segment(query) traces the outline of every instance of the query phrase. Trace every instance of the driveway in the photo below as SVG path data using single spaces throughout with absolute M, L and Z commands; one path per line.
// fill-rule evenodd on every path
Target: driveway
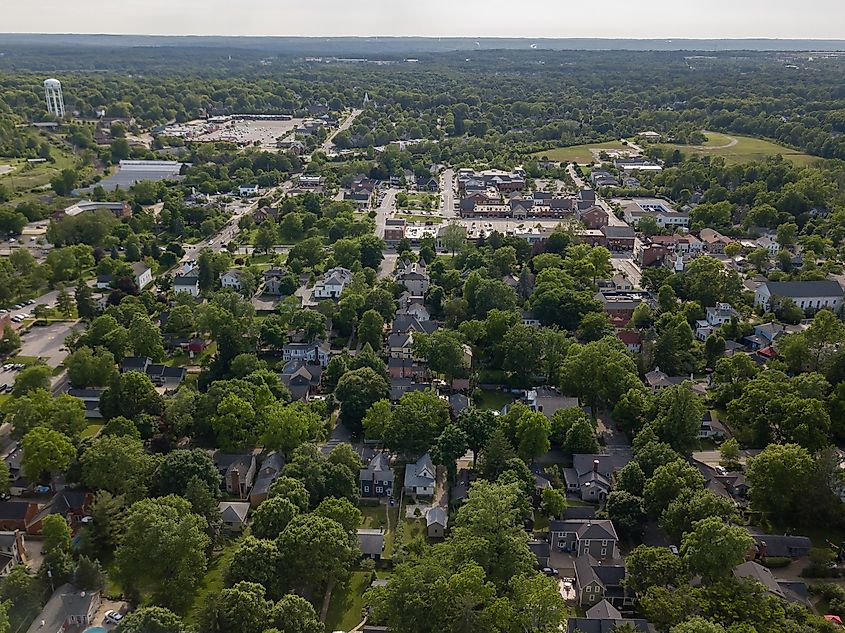
M 575 558 L 572 554 L 560 551 L 552 545 L 551 549 L 549 562 L 551 567 L 558 570 L 559 576 L 561 578 L 575 578 Z

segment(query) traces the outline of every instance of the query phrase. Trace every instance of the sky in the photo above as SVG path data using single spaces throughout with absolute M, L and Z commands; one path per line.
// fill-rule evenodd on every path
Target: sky
M 49 33 L 111 33 L 116 34 L 330 36 L 350 35 L 512 37 L 695 38 L 756 38 L 845 39 L 845 0 L 638 0 L 605 0 L 597 3 L 571 0 L 267 0 L 0 0 L 0 32 Z

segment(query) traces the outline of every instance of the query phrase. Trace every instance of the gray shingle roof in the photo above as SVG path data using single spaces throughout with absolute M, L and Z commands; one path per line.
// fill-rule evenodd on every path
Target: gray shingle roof
M 796 297 L 843 296 L 843 291 L 839 283 L 833 280 L 819 280 L 817 281 L 807 281 L 767 282 L 766 284 L 771 294 L 782 297 Z

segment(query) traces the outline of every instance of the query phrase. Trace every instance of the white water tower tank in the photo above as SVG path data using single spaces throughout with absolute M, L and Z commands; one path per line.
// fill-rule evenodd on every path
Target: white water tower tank
M 51 78 L 44 81 L 44 86 L 48 112 L 59 118 L 64 118 L 65 114 L 65 108 L 63 99 L 62 88 L 60 81 Z

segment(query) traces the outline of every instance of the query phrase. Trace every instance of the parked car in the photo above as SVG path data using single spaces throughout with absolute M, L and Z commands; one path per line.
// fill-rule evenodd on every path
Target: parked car
M 110 610 L 105 613 L 105 618 L 106 622 L 114 624 L 119 623 L 123 619 L 123 615 L 118 612 L 114 610 Z
M 560 573 L 557 569 L 549 567 L 544 567 L 542 570 L 543 573 L 549 576 L 556 576 Z

